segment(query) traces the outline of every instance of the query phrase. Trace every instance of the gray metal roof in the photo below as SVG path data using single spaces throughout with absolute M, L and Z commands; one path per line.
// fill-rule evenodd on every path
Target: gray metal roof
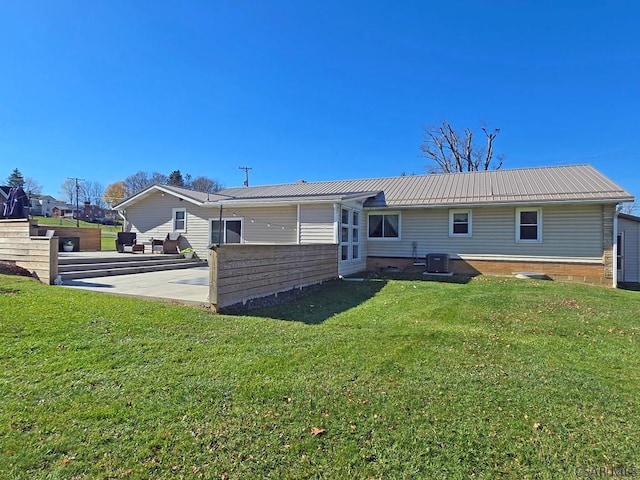
M 366 198 L 365 207 L 404 207 L 474 205 L 498 203 L 538 203 L 580 201 L 603 202 L 618 202 L 634 200 L 633 196 L 589 165 L 564 166 L 495 170 L 459 173 L 418 175 L 384 178 L 319 182 L 304 182 L 289 184 L 224 189 L 214 194 L 201 193 L 174 187 L 162 186 L 161 188 L 205 205 L 245 205 L 291 202 L 295 203 L 304 202 L 337 201 L 360 198 Z

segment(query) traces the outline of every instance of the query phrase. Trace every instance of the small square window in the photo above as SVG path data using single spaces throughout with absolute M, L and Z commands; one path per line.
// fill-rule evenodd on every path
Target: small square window
M 516 209 L 516 242 L 542 242 L 542 214 L 541 209 L 520 208 L 522 209 Z
M 186 208 L 177 208 L 173 210 L 173 231 L 186 232 Z
M 449 219 L 449 236 L 471 237 L 471 210 L 450 210 Z

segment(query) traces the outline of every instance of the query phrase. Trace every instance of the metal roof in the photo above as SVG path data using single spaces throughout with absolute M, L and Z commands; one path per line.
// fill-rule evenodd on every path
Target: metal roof
M 319 182 L 301 182 L 292 184 L 231 188 L 224 189 L 214 194 L 201 193 L 175 187 L 159 186 L 162 190 L 171 192 L 203 205 L 243 205 L 332 201 L 366 198 L 365 206 L 375 208 L 393 207 L 444 206 L 517 203 L 539 203 L 580 201 L 595 202 L 620 202 L 634 200 L 633 196 L 589 165 L 563 166 L 511 169 L 441 174 L 418 175 L 384 178 Z M 135 196 L 121 204 L 117 208 L 130 202 Z

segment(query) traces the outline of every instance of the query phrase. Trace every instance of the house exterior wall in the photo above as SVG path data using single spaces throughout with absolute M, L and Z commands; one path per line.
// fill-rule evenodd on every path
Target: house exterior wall
M 516 207 L 482 207 L 472 208 L 472 237 L 449 237 L 449 209 L 422 209 L 401 211 L 401 239 L 369 240 L 368 247 L 367 269 L 374 270 L 388 266 L 408 266 L 412 264 L 411 256 L 413 242 L 417 242 L 418 256 L 422 259 L 428 253 L 445 253 L 451 256 L 450 270 L 456 273 L 509 275 L 521 271 L 543 272 L 554 279 L 612 286 L 614 262 L 613 255 L 613 219 L 616 205 L 587 204 L 532 206 L 541 209 L 542 225 L 542 242 L 516 242 Z
M 165 239 L 168 234 L 173 231 L 173 208 L 186 208 L 186 225 L 187 229 L 180 241 L 178 248 L 193 247 L 200 258 L 206 259 L 208 247 L 208 229 L 207 218 L 210 211 L 170 195 L 163 195 L 155 193 L 143 199 L 126 209 L 127 230 L 138 234 L 137 242 L 141 243 L 148 242 L 151 238 L 158 239 Z
M 282 206 L 244 208 L 240 209 L 223 209 L 223 217 L 227 218 L 235 216 L 243 218 L 243 231 L 244 243 L 249 244 L 293 244 L 297 243 L 297 208 L 294 206 L 286 205 Z M 219 215 L 219 210 L 213 211 Z
M 624 234 L 623 257 L 623 276 L 617 280 L 623 282 L 640 282 L 640 222 L 635 221 L 622 218 L 618 218 L 618 231 Z
M 429 209 L 416 209 L 399 211 L 401 216 L 400 239 L 368 239 L 368 255 L 374 257 L 395 257 L 412 258 L 413 242 L 417 242 L 417 254 L 422 259 L 427 253 L 446 253 L 453 257 L 469 255 L 499 257 L 505 259 L 511 257 L 566 258 L 600 260 L 603 254 L 603 205 L 589 204 L 585 205 L 558 205 L 541 207 L 542 215 L 542 241 L 538 243 L 516 243 L 516 207 L 482 207 L 472 208 L 472 237 L 449 237 L 449 208 Z
M 147 242 L 150 238 L 163 239 L 173 230 L 173 208 L 186 208 L 186 230 L 183 234 L 178 247 L 192 246 L 200 258 L 207 259 L 210 240 L 210 220 L 220 218 L 220 208 L 203 208 L 170 195 L 155 193 L 128 207 L 126 215 L 130 231 L 139 234 L 138 242 Z M 223 208 L 222 218 L 238 218 L 243 220 L 243 242 L 249 244 L 253 243 L 268 244 L 287 243 L 291 244 L 296 243 L 297 235 L 296 231 L 297 211 L 295 206 L 277 206 L 279 207 L 241 208 Z
M 334 208 L 333 204 L 318 204 L 314 205 L 300 205 L 300 244 L 329 243 L 335 243 L 334 218 Z

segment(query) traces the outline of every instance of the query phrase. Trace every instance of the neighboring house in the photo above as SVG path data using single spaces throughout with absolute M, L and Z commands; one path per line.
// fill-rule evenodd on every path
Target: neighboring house
M 62 217 L 73 217 L 75 210 L 75 206 L 68 204 L 57 204 L 51 208 L 51 217 L 57 218 Z
M 459 273 L 509 274 L 519 271 L 542 272 L 553 278 L 612 285 L 616 282 L 614 239 L 617 203 L 633 200 L 633 196 L 588 165 L 567 166 L 411 176 L 357 180 L 289 184 L 225 189 L 212 195 L 163 185 L 152 185 L 113 208 L 123 212 L 129 230 L 139 233 L 139 241 L 165 237 L 170 232 L 178 232 L 205 259 L 209 245 L 221 243 L 270 244 L 298 244 L 331 243 L 338 247 L 339 273 L 343 275 L 390 266 L 406 266 L 424 262 L 427 254 L 434 253 L 450 255 L 450 270 Z
M 32 194 L 30 197 L 30 214 L 33 215 L 51 217 L 53 216 L 52 209 L 57 206 L 65 205 L 65 203 L 49 195 Z
M 620 213 L 618 216 L 617 245 L 617 277 L 620 282 L 640 282 L 640 217 L 632 215 Z

